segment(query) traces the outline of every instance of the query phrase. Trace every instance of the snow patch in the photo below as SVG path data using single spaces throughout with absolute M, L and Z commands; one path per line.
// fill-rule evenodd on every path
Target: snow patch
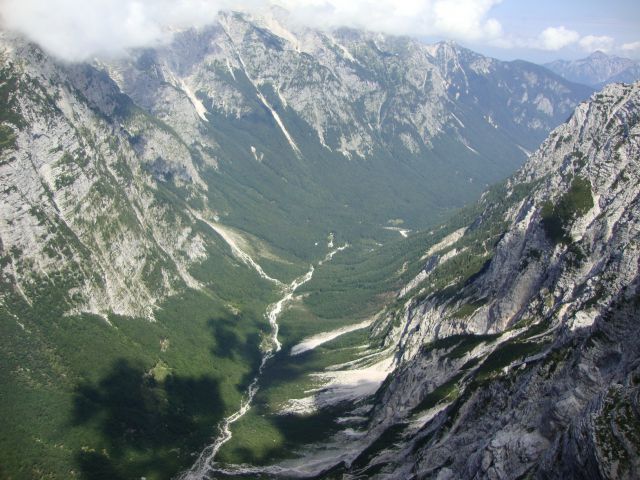
M 360 323 L 343 327 L 327 332 L 317 334 L 309 337 L 293 347 L 290 354 L 292 357 L 314 349 L 319 346 L 343 335 L 348 333 L 366 328 L 372 324 L 373 319 L 369 319 Z
M 455 243 L 461 238 L 463 237 L 466 232 L 467 228 L 463 227 L 464 228 L 459 229 L 444 237 L 441 241 L 434 245 L 422 256 L 421 260 L 425 259 L 432 255 L 449 247 Z
M 195 108 L 196 112 L 203 121 L 208 122 L 208 120 L 206 117 L 207 110 L 199 99 L 195 95 L 183 79 L 178 79 L 181 88 L 187 96 Z
M 381 361 L 362 368 L 347 369 L 313 374 L 310 376 L 322 382 L 322 386 L 315 391 L 313 395 L 299 399 L 291 399 L 280 413 L 284 414 L 294 413 L 299 414 L 308 414 L 325 407 L 347 401 L 354 401 L 374 394 L 382 383 L 393 370 L 395 364 L 394 355 L 384 356 Z
M 226 227 L 218 223 L 212 222 L 205 219 L 195 211 L 191 211 L 192 215 L 199 220 L 205 223 L 217 233 L 229 246 L 234 256 L 235 256 L 248 266 L 253 269 L 263 278 L 278 285 L 282 285 L 280 281 L 266 274 L 263 270 L 260 265 L 255 262 L 249 255 L 240 248 L 234 238 L 234 234 Z
M 462 128 L 465 128 L 465 126 L 463 122 L 452 112 L 451 113 L 452 116 Z
M 235 73 L 234 72 L 231 66 L 230 62 L 228 58 L 226 58 L 226 65 L 229 72 L 234 81 L 236 81 Z
M 463 142 L 464 146 L 471 151 L 476 154 L 479 155 L 479 152 L 470 146 L 465 142 Z
M 516 143 L 517 148 L 521 150 L 527 157 L 531 156 L 532 152 L 531 152 L 523 147 L 517 144 Z
M 408 234 L 412 231 L 409 229 L 405 229 L 398 227 L 393 227 L 387 226 L 382 228 L 386 230 L 397 231 L 402 237 L 407 238 Z
M 261 101 L 268 109 L 271 113 L 276 122 L 280 128 L 291 147 L 297 155 L 301 155 L 301 152 L 291 136 L 287 130 L 279 115 L 272 107 L 267 101 L 265 97 L 258 90 L 257 95 Z
M 340 43 L 336 41 L 334 37 L 330 37 L 333 43 L 342 53 L 344 58 L 354 63 L 358 63 L 357 61 L 345 46 Z
M 249 147 L 251 151 L 255 160 L 259 162 L 262 162 L 264 158 L 264 153 L 260 152 L 258 152 L 256 148 L 253 145 Z
M 252 406 L 252 401 L 259 389 L 259 380 L 267 363 L 281 348 L 281 344 L 278 339 L 279 326 L 277 320 L 286 304 L 291 301 L 296 290 L 312 278 L 314 271 L 312 264 L 308 272 L 292 281 L 289 285 L 283 286 L 283 295 L 280 300 L 272 304 L 267 308 L 266 315 L 271 327 L 271 344 L 263 350 L 261 363 L 257 373 L 248 388 L 246 394 L 241 401 L 240 408 L 234 413 L 223 420 L 219 425 L 219 433 L 212 443 L 201 452 L 193 466 L 177 478 L 181 480 L 200 480 L 207 477 L 208 473 L 215 471 L 215 458 L 220 448 L 232 438 L 231 425 L 244 416 Z M 246 468 L 240 465 L 241 470 Z M 256 267 L 258 265 L 251 260 Z M 203 220 L 214 228 L 210 223 Z

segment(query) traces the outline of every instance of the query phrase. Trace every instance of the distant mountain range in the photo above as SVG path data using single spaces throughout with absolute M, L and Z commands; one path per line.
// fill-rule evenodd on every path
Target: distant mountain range
M 601 51 L 596 51 L 587 57 L 579 60 L 558 60 L 545 64 L 544 66 L 568 80 L 592 86 L 596 88 L 600 88 L 607 84 L 623 82 L 630 83 L 640 79 L 640 62 L 627 58 L 608 55 Z

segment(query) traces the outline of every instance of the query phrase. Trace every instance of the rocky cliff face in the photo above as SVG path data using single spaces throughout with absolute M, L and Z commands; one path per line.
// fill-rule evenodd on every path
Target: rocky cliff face
M 640 474 L 640 418 L 638 408 L 639 355 L 638 334 L 639 285 L 638 162 L 640 158 L 640 84 L 610 86 L 579 106 L 566 124 L 556 129 L 525 165 L 504 187 L 483 198 L 483 212 L 466 229 L 458 230 L 425 254 L 426 268 L 410 286 L 405 306 L 378 326 L 378 332 L 388 331 L 387 342 L 396 342 L 399 367 L 380 392 L 371 427 L 384 435 L 352 464 L 352 472 L 384 478 L 634 478 Z M 483 260 L 469 270 L 469 252 Z
M 505 129 L 512 134 L 516 124 L 523 127 L 514 139 L 525 148 L 537 146 L 535 139 L 566 118 L 585 89 L 564 82 L 546 71 L 526 62 L 502 62 L 482 56 L 451 43 L 425 45 L 413 40 L 351 30 L 341 30 L 331 33 L 291 26 L 283 15 L 255 18 L 239 14 L 221 14 L 217 24 L 206 29 L 177 34 L 174 43 L 164 48 L 136 53 L 131 60 L 102 65 L 121 88 L 141 106 L 181 126 L 184 120 L 181 110 L 189 101 L 204 122 L 219 116 L 241 118 L 254 114 L 258 106 L 293 122 L 276 122 L 294 153 L 304 140 L 293 135 L 297 131 L 310 129 L 317 142 L 327 150 L 348 157 L 366 159 L 381 149 L 394 149 L 393 138 L 399 136 L 406 155 L 424 153 L 436 137 L 452 131 L 465 141 L 463 121 L 471 115 L 485 116 L 483 122 L 495 129 Z M 193 136 L 198 125 L 184 125 L 186 135 Z
M 178 288 L 198 287 L 199 283 L 188 273 L 189 267 L 205 257 L 205 239 L 191 228 L 193 221 L 182 205 L 163 201 L 160 177 L 171 174 L 176 185 L 185 187 L 187 198 L 200 196 L 206 189 L 194 168 L 189 150 L 169 128 L 154 121 L 141 111 L 118 117 L 116 111 L 130 106 L 127 99 L 90 67 L 63 67 L 54 63 L 37 49 L 3 34 L 2 94 L 6 106 L 0 168 L 2 195 L 0 228 L 3 284 L 12 286 L 30 305 L 44 284 L 60 290 L 69 311 L 84 311 L 104 315 L 109 312 L 152 319 L 154 306 Z
M 331 216 L 312 214 L 307 230 L 324 222 L 322 234 L 331 229 L 351 230 L 348 235 L 362 235 L 363 227 L 339 217 L 365 218 L 379 229 L 389 221 L 401 219 L 409 229 L 432 223 L 437 213 L 470 200 L 489 184 L 511 173 L 557 124 L 565 120 L 576 104 L 590 93 L 589 89 L 565 81 L 541 68 L 525 62 L 506 63 L 490 59 L 449 43 L 427 46 L 414 40 L 349 30 L 328 33 L 291 25 L 284 14 L 274 11 L 271 16 L 256 18 L 234 13 L 221 14 L 217 23 L 201 30 L 177 33 L 172 44 L 157 49 L 133 52 L 129 59 L 97 65 L 140 107 L 170 125 L 186 143 L 219 169 L 210 174 L 212 194 L 225 198 L 244 194 L 247 186 L 292 217 L 287 224 L 282 215 L 272 216 L 270 228 L 259 228 L 260 236 L 277 243 L 273 230 L 291 230 L 315 210 L 335 213 Z M 236 204 L 236 208 L 220 208 L 230 222 L 250 231 L 265 218 L 253 213 L 265 206 Z

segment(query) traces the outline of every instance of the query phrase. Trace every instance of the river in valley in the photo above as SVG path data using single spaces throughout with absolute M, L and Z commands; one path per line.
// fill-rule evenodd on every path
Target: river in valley
M 240 247 L 224 226 L 207 220 L 196 214 L 198 219 L 206 223 L 217 232 L 230 247 L 233 254 L 248 266 L 256 271 L 261 277 L 281 286 L 282 295 L 280 299 L 267 307 L 265 314 L 271 327 L 270 340 L 267 347 L 264 351 L 258 371 L 246 391 L 239 409 L 231 415 L 227 417 L 219 424 L 217 437 L 200 454 L 191 469 L 181 474 L 177 479 L 182 480 L 199 480 L 211 478 L 214 473 L 221 471 L 216 464 L 215 458 L 222 446 L 232 438 L 231 426 L 240 419 L 250 410 L 254 398 L 259 389 L 259 381 L 267 364 L 282 347 L 278 337 L 279 330 L 278 319 L 284 308 L 293 300 L 295 292 L 298 288 L 312 279 L 315 270 L 313 264 L 305 274 L 295 279 L 287 285 L 267 275 L 256 261 Z M 332 259 L 335 254 L 347 248 L 348 244 L 333 249 L 318 263 L 319 265 Z

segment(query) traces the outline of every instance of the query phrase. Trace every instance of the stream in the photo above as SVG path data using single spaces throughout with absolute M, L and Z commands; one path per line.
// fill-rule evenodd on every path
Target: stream
M 269 305 L 266 310 L 265 314 L 271 326 L 271 339 L 270 346 L 264 351 L 259 369 L 249 386 L 239 408 L 236 412 L 222 420 L 218 428 L 219 432 L 214 441 L 201 452 L 191 469 L 178 476 L 178 480 L 201 480 L 206 478 L 217 470 L 215 466 L 215 457 L 222 446 L 232 438 L 231 425 L 243 417 L 250 409 L 254 398 L 259 389 L 259 381 L 267 363 L 276 353 L 280 351 L 282 346 L 278 338 L 279 329 L 278 318 L 287 303 L 292 300 L 295 292 L 298 288 L 312 279 L 315 267 L 311 265 L 309 270 L 303 275 L 295 279 L 289 284 L 282 287 L 282 297 L 276 302 Z M 234 255 L 256 271 L 261 277 L 280 285 L 284 285 L 279 281 L 268 276 L 256 262 L 234 242 L 233 238 L 229 235 L 221 225 L 210 222 L 197 215 L 198 219 L 205 222 L 223 238 L 229 245 Z M 348 243 L 329 252 L 320 264 L 331 260 L 335 254 L 347 248 Z

